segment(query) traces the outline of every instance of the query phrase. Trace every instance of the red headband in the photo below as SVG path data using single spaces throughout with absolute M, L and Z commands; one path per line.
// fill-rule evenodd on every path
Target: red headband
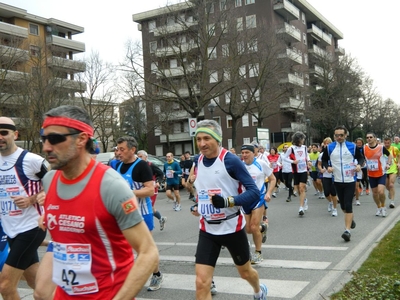
M 62 126 L 72 128 L 77 130 L 83 132 L 87 133 L 90 137 L 93 137 L 94 133 L 94 129 L 89 125 L 81 121 L 65 117 L 46 117 L 43 124 L 43 128 L 45 128 L 49 126 Z

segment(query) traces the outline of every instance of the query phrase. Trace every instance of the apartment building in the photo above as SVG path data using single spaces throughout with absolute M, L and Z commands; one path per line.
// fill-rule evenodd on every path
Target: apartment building
M 138 28 L 142 33 L 144 75 L 146 90 L 148 122 L 155 127 L 154 136 L 149 136 L 149 151 L 162 156 L 167 150 L 179 155 L 187 150 L 194 152 L 192 136 L 190 136 L 189 119 L 194 117 L 199 121 L 205 118 L 213 118 L 221 124 L 224 135 L 222 145 L 228 148 L 258 139 L 257 128 L 269 128 L 269 137 L 264 137 L 267 147 L 276 146 L 290 139 L 293 132 L 307 129 L 307 109 L 309 95 L 318 87 L 317 77 L 324 73 L 324 60 L 334 61 L 346 53 L 339 46 L 339 41 L 344 35 L 331 23 L 305 0 L 219 0 L 201 1 L 193 0 L 132 15 L 133 21 L 138 23 Z
M 28 13 L 26 10 L 6 4 L 0 2 L 0 110 L 2 115 L 13 117 L 18 125 L 20 133 L 20 138 L 26 142 L 34 142 L 38 137 L 42 113 L 47 108 L 62 104 L 73 103 L 76 93 L 82 93 L 86 91 L 86 83 L 78 80 L 76 75 L 85 71 L 86 67 L 85 63 L 74 59 L 75 54 L 85 52 L 85 43 L 73 40 L 73 36 L 84 32 L 84 28 L 64 21 L 52 18 L 46 18 Z M 35 130 L 35 135 L 31 130 Z

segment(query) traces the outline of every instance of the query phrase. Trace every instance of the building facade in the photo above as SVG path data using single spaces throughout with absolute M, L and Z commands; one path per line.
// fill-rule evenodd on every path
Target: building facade
M 228 148 L 261 139 L 257 135 L 257 128 L 268 128 L 270 134 L 266 143 L 266 147 L 275 146 L 291 139 L 291 134 L 299 130 L 306 132 L 308 95 L 319 86 L 314 78 L 324 73 L 324 61 L 336 61 L 344 52 L 337 42 L 344 37 L 341 32 L 305 0 L 223 0 L 197 1 L 193 0 L 133 15 L 133 21 L 138 23 L 138 29 L 142 32 L 143 64 L 148 123 L 156 128 L 148 138 L 150 152 L 161 155 L 170 150 L 178 155 L 188 150 L 194 152 L 192 136 L 190 134 L 189 119 L 194 118 L 199 121 L 205 118 L 213 118 L 221 124 L 224 135 L 222 145 Z
M 84 62 L 74 59 L 74 55 L 85 51 L 85 43 L 73 40 L 73 36 L 84 32 L 84 28 L 64 21 L 51 18 L 49 19 L 28 13 L 24 9 L 0 3 L 0 110 L 2 115 L 14 118 L 20 132 L 21 146 L 31 149 L 27 144 L 38 142 L 41 123 L 43 113 L 48 109 L 55 106 L 74 102 L 76 93 L 82 93 L 86 91 L 86 83 L 77 79 L 77 74 L 85 72 L 87 66 Z

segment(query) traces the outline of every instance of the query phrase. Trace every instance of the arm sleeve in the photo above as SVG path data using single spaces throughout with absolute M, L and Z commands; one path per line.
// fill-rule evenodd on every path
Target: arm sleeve
M 383 148 L 383 154 L 387 156 L 389 156 L 391 154 L 389 150 L 384 147 Z
M 325 147 L 322 154 L 321 160 L 323 168 L 327 169 L 329 166 L 329 158 L 328 147 Z
M 359 165 L 362 166 L 363 166 L 365 162 L 364 151 L 363 153 L 363 148 L 357 148 L 356 146 L 355 155 L 355 159 L 357 159 Z
M 235 204 L 237 206 L 250 205 L 260 197 L 260 192 L 257 187 L 252 178 L 245 167 L 243 162 L 241 162 L 239 158 L 231 153 L 227 153 L 224 160 L 225 166 L 228 172 L 232 178 L 237 180 L 244 186 L 246 190 L 241 194 L 234 196 Z
M 152 171 L 158 182 L 161 182 L 164 176 L 164 174 L 161 170 L 160 168 L 153 164 L 151 164 Z

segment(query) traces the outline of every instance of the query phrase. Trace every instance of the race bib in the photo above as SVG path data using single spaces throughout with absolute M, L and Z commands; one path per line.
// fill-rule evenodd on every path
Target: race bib
M 367 166 L 368 170 L 374 171 L 378 170 L 379 167 L 378 160 L 367 160 Z
M 298 167 L 298 171 L 300 172 L 304 171 L 303 172 L 307 170 L 307 165 L 305 161 L 299 161 L 297 167 Z
M 343 171 L 344 177 L 345 177 L 349 178 L 354 177 L 355 173 L 355 164 L 353 163 L 349 163 L 351 164 L 345 164 L 343 167 Z
M 173 170 L 166 170 L 166 177 L 169 178 L 174 178 Z
M 92 259 L 91 246 L 90 244 L 63 244 L 54 242 L 53 255 L 53 281 L 69 295 L 78 295 L 94 293 L 99 290 L 96 279 L 91 272 Z
M 23 194 L 19 188 L 20 187 L 8 187 L 4 188 L 0 188 L 0 194 L 1 210 L 1 214 L 5 216 L 6 215 L 11 216 L 9 217 L 20 215 L 22 214 L 22 210 L 19 208 L 17 206 L 11 198 L 13 196 L 19 196 Z
M 220 208 L 215 208 L 212 204 L 209 197 L 208 192 L 222 196 L 222 192 L 221 189 L 215 188 L 217 189 L 211 189 L 207 190 L 203 189 L 198 191 L 198 212 L 202 215 L 208 220 L 216 220 L 225 219 L 225 213 L 222 213 Z

